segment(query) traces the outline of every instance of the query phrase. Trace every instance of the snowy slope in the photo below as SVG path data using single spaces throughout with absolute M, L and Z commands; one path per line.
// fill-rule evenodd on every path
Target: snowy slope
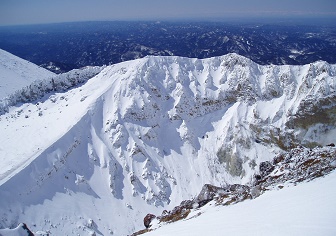
M 34 236 L 34 235 L 28 228 L 24 223 L 20 223 L 16 228 L 12 229 L 0 229 L 0 235 L 3 236 Z
M 193 219 L 189 219 L 161 227 L 155 231 L 143 234 L 147 236 L 168 236 L 172 235 L 177 236 L 192 235 L 197 236 L 210 235 L 214 236 L 225 235 L 230 235 L 241 236 L 250 235 L 271 236 L 281 235 L 311 236 L 322 235 L 329 236 L 336 235 L 336 227 L 335 223 L 336 213 L 336 204 L 334 200 L 336 196 L 335 188 L 331 187 L 336 185 L 336 171 L 323 178 L 306 183 L 302 183 L 295 187 L 291 187 L 276 191 L 267 192 L 258 198 L 227 207 L 223 206 L 217 207 L 208 205 L 206 209 L 202 210 L 202 214 L 198 217 Z
M 34 102 L 18 104 L 0 117 L 0 155 L 2 159 L 0 166 L 0 227 L 15 227 L 20 222 L 25 222 L 32 231 L 48 231 L 57 235 L 89 234 L 104 235 L 108 234 L 125 235 L 142 228 L 142 219 L 148 212 L 157 213 L 197 194 L 205 183 L 221 186 L 227 183 L 247 183 L 260 162 L 273 158 L 275 154 L 299 144 L 309 146 L 334 142 L 336 133 L 334 113 L 336 84 L 335 79 L 336 66 L 321 62 L 303 66 L 261 66 L 233 53 L 223 56 L 201 60 L 175 57 L 148 57 L 107 67 L 83 85 L 73 86 L 65 92 L 55 91 Z
M 55 74 L 45 69 L 27 61 L 13 55 L 5 51 L 0 49 L 0 99 L 4 98 L 22 87 L 27 86 L 36 80 L 41 80 L 49 78 L 55 75 Z

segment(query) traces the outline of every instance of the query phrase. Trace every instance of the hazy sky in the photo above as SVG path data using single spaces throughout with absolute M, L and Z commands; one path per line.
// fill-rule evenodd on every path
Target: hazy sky
M 197 18 L 201 19 L 215 17 L 232 17 L 255 16 L 297 16 L 336 15 L 336 0 L 166 0 L 164 1 L 156 0 L 59 0 L 0 0 L 0 25 L 45 23 L 56 22 L 83 21 L 100 20 L 109 20 L 166 19 L 189 18 Z

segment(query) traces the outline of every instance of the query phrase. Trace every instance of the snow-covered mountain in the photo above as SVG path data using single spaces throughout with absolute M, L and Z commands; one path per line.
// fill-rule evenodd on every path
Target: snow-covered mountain
M 0 50 L 0 99 L 1 99 L 11 94 L 17 90 L 23 87 L 30 85 L 33 81 L 38 80 L 44 80 L 53 76 L 55 76 L 55 74 L 45 69 L 27 61 L 20 58 L 1 49 Z
M 335 108 L 336 104 L 336 66 L 321 61 L 303 66 L 262 66 L 236 54 L 202 60 L 176 57 L 148 57 L 101 68 L 86 68 L 91 73 L 77 73 L 73 81 L 74 72 L 25 88 L 11 97 L 10 102 L 3 103 L 3 113 L 0 117 L 0 155 L 2 159 L 0 166 L 0 228 L 10 227 L 14 228 L 22 221 L 34 232 L 62 235 L 127 235 L 143 227 L 143 217 L 149 212 L 156 214 L 198 194 L 204 184 L 222 186 L 232 183 L 249 183 L 259 163 L 272 159 L 277 154 L 299 145 L 310 147 L 336 142 Z M 29 103 L 22 103 L 26 98 Z

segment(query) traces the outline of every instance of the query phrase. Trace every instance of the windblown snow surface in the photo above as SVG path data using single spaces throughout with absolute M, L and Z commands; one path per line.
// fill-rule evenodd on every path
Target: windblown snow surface
M 318 62 L 303 66 L 261 66 L 234 53 L 223 56 L 201 60 L 176 57 L 148 57 L 118 64 L 99 69 L 94 77 L 77 86 L 66 86 L 65 91 L 48 89 L 46 94 L 36 100 L 27 103 L 13 102 L 0 117 L 0 228 L 14 228 L 21 222 L 25 222 L 30 229 L 38 234 L 65 235 L 126 235 L 143 228 L 143 217 L 150 212 L 158 215 L 165 209 L 178 205 L 182 200 L 194 197 L 206 182 L 220 187 L 227 183 L 245 183 L 250 181 L 256 167 L 263 161 L 272 159 L 276 154 L 299 144 L 307 146 L 324 145 L 335 141 L 335 76 L 336 66 Z M 270 198 L 271 192 L 264 198 Z
M 1 99 L 11 94 L 17 90 L 23 87 L 30 85 L 33 81 L 38 80 L 43 80 L 55 76 L 55 74 L 45 69 L 27 61 L 17 57 L 1 49 L 0 50 L 0 99 Z

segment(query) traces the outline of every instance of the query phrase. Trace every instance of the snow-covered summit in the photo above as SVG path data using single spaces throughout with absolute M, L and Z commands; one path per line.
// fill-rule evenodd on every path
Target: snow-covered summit
M 55 75 L 55 74 L 45 69 L 27 61 L 20 58 L 1 49 L 0 50 L 0 99 L 4 98 L 22 87 L 30 85 L 33 81 L 38 80 L 43 80 L 51 77 Z
M 194 197 L 206 183 L 220 186 L 230 183 L 245 183 L 249 181 L 260 163 L 269 160 L 278 154 L 299 144 L 309 147 L 335 142 L 336 132 L 334 111 L 336 102 L 336 66 L 323 62 L 318 62 L 303 66 L 261 66 L 235 53 L 203 60 L 177 57 L 148 57 L 109 66 L 85 83 L 71 86 L 66 91 L 58 90 L 35 97 L 35 92 L 27 94 L 29 102 L 9 108 L 7 112 L 0 116 L 0 155 L 3 159 L 0 164 L 0 227 L 16 226 L 18 222 L 25 222 L 33 231 L 44 230 L 60 235 L 81 233 L 126 235 L 142 227 L 143 216 L 149 212 L 161 213 L 162 209 L 176 205 L 183 200 Z

